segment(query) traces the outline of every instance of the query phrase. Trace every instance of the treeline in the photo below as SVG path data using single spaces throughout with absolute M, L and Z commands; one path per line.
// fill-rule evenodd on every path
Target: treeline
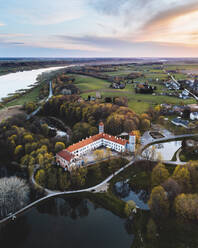
M 176 214 L 177 216 L 186 220 L 198 220 L 198 212 L 197 208 L 198 198 L 198 162 L 193 162 L 191 161 L 184 165 L 178 165 L 174 170 L 172 175 L 164 165 L 160 163 L 155 166 L 152 172 L 151 180 L 153 189 L 152 190 L 150 198 L 149 203 L 150 208 L 153 215 L 156 219 L 162 219 L 171 215 Z
M 74 74 L 84 75 L 94 77 L 99 79 L 106 80 L 110 82 L 118 82 L 125 81 L 130 79 L 134 79 L 145 76 L 144 75 L 143 73 L 137 72 L 129 73 L 128 75 L 124 76 L 111 76 L 105 73 L 106 72 L 113 72 L 118 70 L 119 65 L 117 65 L 111 68 L 107 67 L 103 65 L 104 66 L 92 66 L 74 67 L 66 68 L 65 73 Z M 123 66 L 122 64 L 121 66 Z

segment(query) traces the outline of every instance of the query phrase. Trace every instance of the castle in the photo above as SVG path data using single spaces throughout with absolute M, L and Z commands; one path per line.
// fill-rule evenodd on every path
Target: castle
M 100 122 L 99 127 L 99 133 L 93 136 L 92 136 L 72 145 L 56 154 L 56 160 L 57 164 L 64 168 L 66 170 L 70 170 L 75 167 L 83 165 L 84 161 L 83 160 L 83 155 L 87 154 L 87 153 L 100 147 L 106 147 L 120 153 L 125 151 L 134 152 L 135 150 L 136 137 L 135 136 L 132 131 L 129 135 L 129 140 L 122 139 L 115 136 L 114 136 L 104 133 L 104 126 L 103 122 Z

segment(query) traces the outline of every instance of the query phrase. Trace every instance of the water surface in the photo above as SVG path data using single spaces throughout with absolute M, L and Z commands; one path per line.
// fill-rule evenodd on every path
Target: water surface
M 67 67 L 67 66 L 63 67 L 53 67 L 41 69 L 31 70 L 32 71 L 27 71 L 12 73 L 6 75 L 0 76 L 0 101 L 2 97 L 6 97 L 8 94 L 13 93 L 18 90 L 23 89 L 27 89 L 28 87 L 29 86 L 35 83 L 36 81 L 37 76 L 45 72 L 49 72 L 55 70 L 56 70 Z
M 181 147 L 182 143 L 182 141 L 172 141 L 170 142 L 166 142 L 157 144 L 150 146 L 146 149 L 143 151 L 142 155 L 148 157 L 152 154 L 152 151 L 154 147 L 155 153 L 154 159 L 157 159 L 159 156 L 160 155 L 163 161 L 164 160 L 168 161 L 172 160 L 173 157 L 177 150 Z
M 102 208 L 97 208 L 86 199 L 70 199 L 54 198 L 42 203 L 39 207 L 35 207 L 25 213 L 20 217 L 17 218 L 16 222 L 12 222 L 0 231 L 0 241 L 4 248 L 9 248 L 13 247 L 18 248 L 60 248 L 58 247 L 71 248 L 130 248 L 133 241 L 133 234 L 128 234 L 125 228 L 125 224 L 126 220 L 121 218 Z

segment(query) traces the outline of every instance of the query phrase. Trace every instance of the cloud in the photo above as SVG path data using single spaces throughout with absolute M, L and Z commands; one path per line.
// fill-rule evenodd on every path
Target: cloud
M 90 6 L 91 6 L 101 13 L 108 15 L 118 15 L 124 12 L 126 13 L 129 8 L 132 12 L 134 10 L 130 8 L 139 8 L 147 6 L 149 1 L 145 0 L 107 0 L 109 1 L 103 0 L 90 0 Z M 152 1 L 154 0 L 149 0 Z
M 127 43 L 127 44 L 130 42 L 125 41 L 112 37 L 103 37 L 90 35 L 80 36 L 75 36 L 59 35 L 61 36 L 56 36 L 58 37 L 64 41 L 69 42 L 75 44 L 82 44 L 99 47 L 109 47 L 107 48 L 123 45 Z
M 0 23 L 0 26 L 5 26 L 5 24 L 4 23 Z
M 184 4 L 164 10 L 165 11 L 160 11 L 145 24 L 143 28 L 144 31 L 148 31 L 150 30 L 162 28 L 162 26 L 166 26 L 172 22 L 174 20 L 179 17 L 192 12 L 198 11 L 198 3 L 196 2 L 192 2 L 189 4 Z
M 39 3 L 35 0 L 36 1 L 25 1 L 21 0 L 22 3 L 17 5 L 13 8 L 11 7 L 9 8 L 9 12 L 14 15 L 16 19 L 22 23 L 26 23 L 36 25 L 46 25 L 63 23 L 63 22 L 72 20 L 77 19 L 83 16 L 84 15 L 83 6 L 84 0 L 67 1 L 63 0 L 56 1 L 48 0 L 40 0 Z
M 136 41 L 149 41 L 178 43 L 184 44 L 190 46 L 197 46 L 196 41 L 196 36 L 192 34 L 197 31 L 197 26 L 196 24 L 198 20 L 198 3 L 194 1 L 191 1 L 187 4 L 177 4 L 172 6 L 172 8 L 168 8 L 160 11 L 147 21 L 139 30 L 134 37 L 133 32 L 127 39 L 132 39 Z

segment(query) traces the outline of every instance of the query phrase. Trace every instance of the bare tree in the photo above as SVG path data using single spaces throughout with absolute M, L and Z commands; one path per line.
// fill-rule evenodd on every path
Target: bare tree
M 26 184 L 25 180 L 15 177 L 12 177 L 8 178 L 4 178 L 0 179 L 0 216 L 3 217 L 7 216 L 10 213 L 12 213 L 20 209 L 26 205 L 28 203 L 30 190 L 28 185 Z

